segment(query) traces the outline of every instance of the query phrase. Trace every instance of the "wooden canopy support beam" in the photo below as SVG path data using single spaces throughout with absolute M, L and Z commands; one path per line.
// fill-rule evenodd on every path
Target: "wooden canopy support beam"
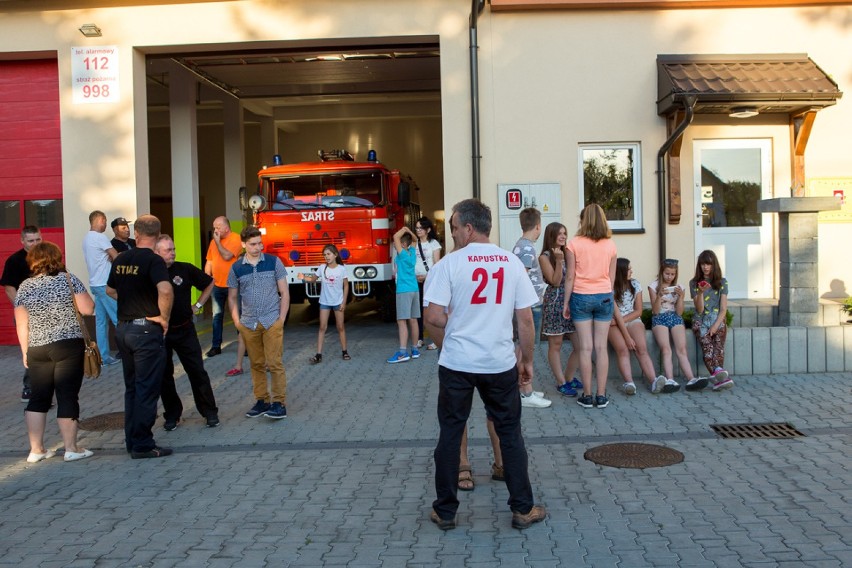
M 681 177 L 681 166 L 680 157 L 683 139 L 682 134 L 673 143 L 667 155 L 667 168 L 668 200 L 667 207 L 669 224 L 675 225 L 679 224 L 682 212 Z M 677 111 L 667 117 L 666 125 L 667 129 L 667 137 L 671 136 L 676 128 L 684 119 L 685 113 L 681 111 Z
M 790 116 L 791 164 L 791 177 L 792 197 L 805 197 L 805 151 L 816 115 L 816 110 L 811 110 L 795 116 Z

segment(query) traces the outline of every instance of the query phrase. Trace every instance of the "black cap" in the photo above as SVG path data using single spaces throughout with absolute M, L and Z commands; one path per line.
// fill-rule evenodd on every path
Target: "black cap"
M 116 226 L 121 225 L 129 226 L 128 222 L 127 221 L 124 217 L 118 217 L 111 222 L 111 228 L 115 228 Z

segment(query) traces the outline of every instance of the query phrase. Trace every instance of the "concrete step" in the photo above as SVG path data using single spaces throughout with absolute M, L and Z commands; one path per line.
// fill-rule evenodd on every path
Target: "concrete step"
M 751 375 L 834 372 L 852 371 L 852 325 L 835 325 L 820 327 L 733 327 L 728 330 L 725 351 L 725 368 L 734 375 Z M 691 330 L 687 330 L 687 353 L 694 375 L 706 376 L 708 372 L 703 362 L 700 347 Z M 658 374 L 662 374 L 661 353 L 651 331 L 646 331 L 646 340 L 650 357 Z M 620 378 L 615 352 L 609 347 L 609 378 Z M 645 383 L 635 356 L 630 356 L 634 380 L 639 384 Z M 673 352 L 673 368 L 675 378 L 684 378 L 677 359 Z M 550 371 L 541 370 L 536 374 L 541 376 Z M 539 347 L 546 352 L 546 341 Z

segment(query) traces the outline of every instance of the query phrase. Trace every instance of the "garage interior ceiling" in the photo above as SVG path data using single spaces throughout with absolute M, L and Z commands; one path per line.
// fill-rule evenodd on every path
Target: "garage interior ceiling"
M 426 116 L 440 113 L 440 59 L 437 38 L 409 38 L 377 44 L 374 37 L 371 44 L 365 45 L 358 42 L 276 48 L 244 49 L 238 51 L 178 52 L 150 54 L 147 59 L 148 109 L 156 124 L 156 115 L 168 111 L 170 74 L 179 67 L 198 78 L 199 122 L 217 122 L 216 113 L 225 97 L 237 97 L 245 109 L 254 115 L 272 117 L 279 123 L 319 120 L 339 120 L 383 116 Z

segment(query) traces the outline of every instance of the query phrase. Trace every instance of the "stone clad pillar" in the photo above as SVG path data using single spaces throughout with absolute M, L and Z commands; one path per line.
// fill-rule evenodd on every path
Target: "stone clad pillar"
M 758 211 L 762 213 L 777 213 L 779 217 L 779 301 L 778 326 L 819 326 L 818 261 L 818 215 L 819 211 L 836 210 L 840 208 L 840 200 L 833 197 L 792 197 L 761 200 L 757 205 Z

